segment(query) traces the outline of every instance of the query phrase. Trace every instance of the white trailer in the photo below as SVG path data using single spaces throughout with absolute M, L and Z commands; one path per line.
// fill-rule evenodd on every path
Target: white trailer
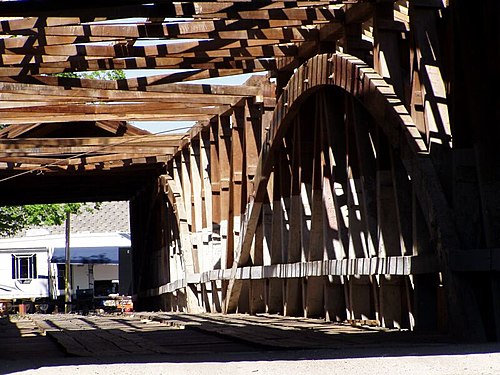
M 25 300 L 55 299 L 64 293 L 64 287 L 61 276 L 64 269 L 65 257 L 64 259 L 65 238 L 63 234 L 49 235 L 51 234 L 38 234 L 24 237 L 0 239 L 0 301 L 8 301 Z M 108 280 L 118 284 L 119 276 L 119 249 L 130 249 L 130 235 L 126 233 L 77 233 L 71 235 L 70 244 L 70 259 L 72 274 L 72 293 L 76 294 L 78 290 L 94 289 L 95 285 Z
M 50 297 L 50 281 L 51 277 L 49 251 L 48 247 L 25 247 L 21 249 L 8 249 L 0 248 L 0 299 L 28 299 L 45 298 Z

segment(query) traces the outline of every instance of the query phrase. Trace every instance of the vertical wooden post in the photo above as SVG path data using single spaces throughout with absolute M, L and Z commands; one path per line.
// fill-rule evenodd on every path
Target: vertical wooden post
M 210 179 L 212 166 L 210 157 L 211 155 L 211 145 L 210 132 L 211 124 L 209 127 L 204 129 L 200 134 L 200 174 L 202 186 L 202 252 L 203 263 L 202 271 L 206 271 L 216 269 L 220 256 L 214 250 L 213 219 L 213 204 L 212 200 L 213 198 Z M 217 294 L 217 283 L 214 281 L 205 284 L 208 294 L 206 297 L 209 302 L 209 311 L 214 312 L 220 312 L 220 301 Z
M 347 230 L 342 216 L 340 210 L 340 200 L 334 192 L 334 187 L 337 182 L 334 181 L 333 174 L 336 168 L 336 162 L 333 154 L 331 134 L 330 128 L 339 126 L 332 122 L 332 118 L 330 113 L 331 109 L 328 102 L 329 94 L 325 91 L 321 91 L 319 99 L 319 109 L 322 120 L 320 130 L 322 182 L 323 223 L 323 260 L 340 260 L 345 258 L 346 254 L 344 249 L 343 238 L 347 237 Z M 328 276 L 324 278 L 324 303 L 325 317 L 327 321 L 343 321 L 347 318 L 346 287 L 347 278 L 343 277 Z
M 243 119 L 242 123 L 244 126 L 244 161 L 246 186 L 245 193 L 241 198 L 246 201 L 246 197 L 254 191 L 253 181 L 256 171 L 261 143 L 262 119 L 262 113 L 263 107 L 253 103 L 251 99 L 246 99 L 243 109 Z M 250 293 L 250 312 L 255 313 L 264 312 L 266 307 L 265 304 L 265 279 L 249 281 Z M 263 251 L 264 253 L 264 208 L 260 218 L 250 256 L 251 263 L 255 266 L 264 264 Z
M 274 186 L 274 174 L 271 174 L 268 184 L 268 189 L 271 188 L 271 193 L 269 196 L 269 189 L 268 194 L 262 208 L 262 235 L 263 239 L 262 258 L 262 263 L 265 267 L 271 265 L 272 237 L 273 215 L 272 190 Z M 270 291 L 271 279 L 263 279 L 262 284 L 264 300 L 264 312 L 269 312 L 270 300 Z
M 293 136 L 292 140 L 293 144 L 291 159 L 291 179 L 289 221 L 289 231 L 287 261 L 289 263 L 301 262 L 301 234 L 302 230 L 301 215 L 302 207 L 300 192 L 301 185 L 300 176 L 301 171 L 300 166 L 301 143 L 300 140 L 300 121 L 297 119 L 293 125 Z M 286 293 L 284 314 L 290 316 L 300 315 L 303 313 L 302 306 L 302 284 L 300 279 L 295 277 L 286 278 Z
M 220 200 L 220 222 L 221 244 L 221 268 L 226 269 L 232 267 L 234 260 L 234 244 L 232 212 L 232 189 L 230 188 L 232 184 L 231 161 L 231 129 L 230 118 L 227 116 L 219 116 L 218 134 L 219 140 L 219 155 L 220 189 L 221 193 Z M 222 286 L 223 304 L 226 305 L 226 294 L 228 282 L 223 280 Z
M 366 201 L 362 168 L 363 161 L 359 159 L 359 154 L 354 121 L 350 104 L 351 98 L 346 98 L 345 103 L 345 116 L 347 156 L 347 174 L 348 181 L 347 185 L 348 203 L 349 243 L 349 257 L 354 258 L 368 258 L 374 255 L 374 251 L 367 228 Z M 353 319 L 373 319 L 377 310 L 374 295 L 373 285 L 370 276 L 362 275 L 354 275 L 350 280 L 350 297 L 356 310 Z
M 345 135 L 344 112 L 344 97 L 341 92 L 336 91 L 323 97 L 323 104 L 326 127 L 325 128 L 326 140 L 324 156 L 326 161 L 324 174 L 328 183 L 328 188 L 324 186 L 326 207 L 333 207 L 332 211 L 328 210 L 328 224 L 333 231 L 337 230 L 337 235 L 332 238 L 332 249 L 326 244 L 325 253 L 326 259 L 344 259 L 348 256 L 349 244 L 349 233 L 347 212 L 347 176 Z M 354 308 L 350 296 L 349 289 L 350 277 L 339 277 L 338 279 L 330 278 L 326 289 L 325 303 L 330 319 L 334 316 L 336 320 L 350 319 L 354 318 Z M 337 281 L 343 286 L 338 287 Z
M 310 147 L 312 148 L 311 203 L 310 235 L 306 257 L 307 261 L 317 261 L 323 259 L 323 242 L 324 228 L 323 224 L 324 212 L 322 185 L 323 181 L 322 152 L 322 130 L 325 125 L 324 120 L 322 104 L 323 102 L 321 94 L 315 95 L 315 119 L 314 124 L 313 143 Z M 307 276 L 306 281 L 305 317 L 315 317 L 324 316 L 324 277 L 320 276 Z
M 195 261 L 195 267 L 194 272 L 197 273 L 201 272 L 203 264 L 202 247 L 202 223 L 203 219 L 202 208 L 202 186 L 200 166 L 200 141 L 198 138 L 194 139 L 192 137 L 189 147 L 189 167 L 190 195 L 189 199 L 190 203 L 191 219 L 191 234 L 193 250 L 193 254 Z
M 231 120 L 231 173 L 232 177 L 231 190 L 231 218 L 233 229 L 232 238 L 233 244 L 238 244 L 240 237 L 242 214 L 245 210 L 246 204 L 247 178 L 244 152 L 245 148 L 245 109 L 244 104 L 234 108 Z M 250 280 L 241 280 L 241 292 L 239 297 L 238 312 L 248 312 L 250 308 L 249 304 Z M 233 247 L 233 262 L 234 260 L 234 245 Z
M 271 264 L 280 264 L 285 262 L 284 255 L 288 238 L 287 223 L 286 224 L 285 214 L 288 214 L 287 208 L 289 207 L 289 182 L 283 181 L 284 175 L 289 179 L 289 169 L 288 165 L 289 161 L 286 157 L 285 151 L 282 145 L 282 149 L 278 154 L 273 176 L 273 209 L 271 243 Z M 284 303 L 284 279 L 278 278 L 272 278 L 269 280 L 268 303 L 268 313 L 283 313 Z M 283 189 L 287 186 L 287 190 Z
M 225 256 L 223 256 L 224 248 L 222 245 L 221 228 L 222 223 L 221 208 L 221 177 L 219 161 L 219 154 L 221 145 L 219 141 L 219 119 L 218 117 L 210 123 L 210 185 L 212 197 L 212 208 L 211 212 L 212 216 L 212 249 L 214 253 L 214 257 L 219 260 L 214 265 L 214 269 L 225 269 Z M 212 281 L 212 298 L 218 309 L 221 309 L 222 293 L 222 281 Z
M 65 230 L 65 313 L 71 312 L 72 293 L 71 278 L 71 267 L 70 244 L 70 240 L 71 222 L 70 218 L 71 214 L 68 210 L 66 213 Z
M 398 226 L 394 226 L 398 219 L 394 188 L 395 188 L 392 176 L 392 167 L 390 157 L 391 151 L 383 134 L 379 134 L 377 138 L 377 205 L 379 236 L 379 247 L 378 251 L 379 257 L 396 256 L 401 255 L 401 235 Z M 382 326 L 392 328 L 402 328 L 402 311 L 401 307 L 402 295 L 402 282 L 401 277 L 396 276 L 382 275 L 380 278 L 380 308 L 381 322 Z
M 263 279 L 251 280 L 249 282 L 249 310 L 251 314 L 253 314 L 265 312 L 266 308 L 265 285 L 265 280 Z M 253 266 L 264 265 L 263 253 L 264 243 L 264 207 L 255 234 L 254 242 L 250 254 L 250 258 Z
M 158 228 L 157 230 L 159 238 L 158 248 L 159 254 L 159 282 L 158 286 L 163 285 L 171 281 L 170 276 L 170 258 L 169 254 L 168 231 L 169 230 L 167 206 L 167 198 L 164 192 L 165 192 L 164 185 L 165 181 L 160 176 L 159 180 L 158 205 L 157 209 L 158 211 Z M 160 296 L 160 309 L 164 311 L 168 311 L 170 307 L 170 303 L 166 294 Z
M 348 98 L 346 107 L 347 115 L 351 128 L 351 138 L 355 138 L 353 146 L 356 150 L 358 168 L 361 181 L 360 185 L 361 191 L 361 212 L 363 237 L 365 244 L 366 257 L 374 257 L 378 255 L 378 233 L 376 183 L 376 153 L 372 146 L 373 132 L 374 128 L 369 117 L 364 115 L 364 113 L 355 100 Z M 372 286 L 374 316 L 376 320 L 380 321 L 379 310 L 380 310 L 378 294 L 379 292 L 378 277 L 369 276 L 367 279 Z M 356 152 L 352 150 L 353 155 Z
M 181 249 L 180 253 L 183 266 L 183 279 L 195 272 L 195 263 L 192 248 L 190 228 L 188 217 L 188 210 L 185 205 L 186 200 L 184 196 L 186 193 L 181 186 L 181 182 L 185 176 L 181 175 L 185 173 L 185 163 L 181 164 L 182 159 L 179 155 L 174 161 L 173 174 L 173 178 L 168 181 L 170 200 L 175 206 L 175 210 L 177 214 L 178 219 L 180 243 Z M 180 291 L 177 292 L 178 304 L 185 307 L 190 312 L 199 312 L 199 306 L 196 291 L 188 285 L 185 289 L 184 296 L 180 295 Z M 180 301 L 178 297 L 185 298 L 185 301 Z

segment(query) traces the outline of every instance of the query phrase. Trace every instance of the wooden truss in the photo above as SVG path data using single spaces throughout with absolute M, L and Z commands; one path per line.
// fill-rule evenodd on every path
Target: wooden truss
M 21 124 L 84 121 L 133 121 L 178 120 L 207 122 L 249 98 L 270 108 L 275 103 L 273 88 L 256 79 L 251 84 L 237 87 L 199 83 L 185 84 L 180 82 L 266 71 L 277 77 L 279 71 L 291 71 L 328 44 L 334 50 L 335 42 L 343 33 L 342 23 L 367 20 L 372 12 L 370 6 L 361 3 L 354 7 L 338 1 L 247 1 L 153 2 L 127 1 L 126 5 L 90 4 L 69 6 L 47 1 L 42 8 L 38 2 L 0 4 L 0 33 L 2 37 L 0 45 L 0 115 L 2 124 Z M 106 168 L 119 166 L 120 155 L 115 146 L 107 145 L 111 153 L 105 157 L 103 148 L 79 159 L 73 150 L 58 150 L 33 153 L 22 149 L 1 154 L 0 160 L 11 169 L 46 169 L 58 159 L 71 158 L 57 163 L 60 168 L 79 163 L 86 168 Z M 109 69 L 176 69 L 164 74 L 113 81 L 105 81 L 53 76 L 58 73 L 104 70 Z M 125 141 L 121 160 L 136 159 L 143 152 L 132 150 L 139 142 Z M 165 161 L 173 151 L 150 147 L 151 155 Z M 151 137 L 142 137 L 142 142 L 148 142 Z M 13 163 L 13 157 L 23 158 Z M 46 155 L 59 155 L 51 158 Z
M 325 317 L 332 320 L 373 320 L 386 327 L 451 329 L 483 339 L 485 332 L 481 316 L 494 316 L 500 321 L 499 303 L 490 301 L 464 273 L 472 266 L 487 272 L 500 270 L 494 248 L 500 248 L 497 217 L 483 207 L 500 205 L 495 193 L 500 183 L 487 162 L 491 144 L 479 136 L 469 141 L 479 104 L 465 95 L 465 88 L 478 88 L 466 73 L 466 65 L 449 56 L 464 55 L 459 38 L 453 36 L 464 17 L 462 6 L 439 0 L 385 1 L 296 0 L 102 1 L 73 2 L 29 1 L 0 3 L 0 124 L 9 125 L 0 132 L 0 186 L 4 203 L 19 202 L 29 194 L 30 181 L 37 181 L 40 202 L 58 194 L 73 199 L 60 185 L 69 184 L 84 196 L 126 197 L 131 203 L 136 301 L 139 308 L 169 308 L 189 311 L 262 312 Z M 158 70 L 156 74 L 117 80 L 98 80 L 66 77 L 63 73 L 100 71 L 113 69 Z M 161 121 L 194 121 L 188 131 L 152 135 L 138 130 L 126 121 Z M 215 83 L 203 79 L 238 76 L 244 73 L 256 73 L 241 85 Z M 486 258 L 470 267 L 463 250 L 481 246 Z M 500 290 L 500 281 L 494 276 L 488 283 L 492 296 Z M 477 232 L 468 226 L 469 211 L 477 222 Z M 451 124 L 450 96 L 454 102 L 455 129 Z M 480 313 L 477 301 L 491 307 L 487 314 Z M 460 106 L 467 107 L 469 123 L 461 118 Z M 471 168 L 478 179 L 471 182 L 464 171 Z M 93 133 L 78 130 L 89 123 Z M 493 337 L 500 337 L 499 323 Z

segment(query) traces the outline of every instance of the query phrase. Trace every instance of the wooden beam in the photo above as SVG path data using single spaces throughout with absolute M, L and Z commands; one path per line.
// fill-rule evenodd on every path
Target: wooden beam
M 265 266 L 250 266 L 238 268 L 235 277 L 239 280 L 259 280 L 267 278 L 283 279 L 325 276 L 384 275 L 396 275 L 427 274 L 439 272 L 436 258 L 427 256 L 402 256 L 396 257 L 361 259 L 352 259 L 321 261 L 313 261 L 293 263 L 276 264 Z M 231 280 L 231 270 L 219 270 L 215 272 L 211 271 L 205 273 L 192 276 L 190 282 L 195 285 L 201 281 Z M 177 280 L 168 284 L 146 291 L 149 296 L 172 292 L 177 289 L 184 288 L 187 280 Z
M 28 16 L 47 17 L 60 16 L 71 17 L 94 16 L 105 17 L 109 19 L 139 17 L 160 18 L 191 17 L 196 18 L 200 17 L 250 19 L 254 18 L 273 19 L 326 20 L 335 19 L 343 5 L 329 5 L 329 2 L 289 1 L 250 4 L 246 2 L 207 3 L 203 2 L 186 3 L 172 2 L 165 4 L 151 3 L 147 4 L 131 3 L 124 5 L 118 2 L 109 1 L 104 5 L 92 0 L 88 2 L 83 6 L 68 7 L 65 3 L 58 0 L 42 5 L 38 2 L 32 1 L 26 1 L 26 7 L 18 8 L 15 4 L 1 4 L 0 9 L 5 16 Z M 319 7 L 320 12 L 307 14 L 302 10 L 316 10 L 315 6 Z M 332 14 L 323 14 L 329 10 Z M 306 8 L 309 3 L 313 6 Z
M 36 63 L 21 64 L 0 67 L 0 76 L 12 76 L 32 74 L 53 74 L 67 72 L 110 70 L 117 69 L 215 69 L 244 69 L 248 72 L 256 72 L 266 70 L 276 70 L 276 64 L 274 59 L 255 59 L 251 57 L 221 58 L 187 58 L 185 59 L 177 57 L 170 58 L 166 57 L 158 57 L 144 58 L 139 57 L 135 58 L 125 58 L 89 60 L 82 58 L 76 58 L 70 62 Z
M 273 40 L 255 41 L 248 41 L 227 39 L 227 40 L 218 39 L 206 41 L 190 41 L 166 44 L 162 42 L 145 46 L 132 46 L 128 43 L 115 43 L 111 45 L 94 44 L 36 47 L 29 49 L 11 49 L 0 54 L 1 60 L 4 66 L 37 62 L 39 64 L 46 63 L 85 60 L 89 61 L 96 58 L 116 58 L 165 57 L 175 57 L 185 59 L 203 58 L 252 56 L 257 58 L 270 57 L 293 56 L 297 55 L 297 48 L 295 44 L 277 42 Z
M 183 135 L 174 134 L 170 135 L 146 135 L 119 137 L 99 137 L 77 138 L 36 138 L 0 139 L 0 150 L 4 150 L 16 148 L 31 147 L 66 147 L 71 146 L 75 147 L 90 146 L 101 146 L 126 147 L 137 146 L 160 147 L 177 147 Z
M 6 42 L 6 46 L 13 47 L 22 47 L 22 44 L 33 45 L 40 43 L 44 45 L 49 45 L 50 38 L 76 37 L 94 39 L 95 41 L 111 39 L 130 39 L 151 38 L 174 39 L 196 39 L 256 39 L 303 40 L 306 35 L 314 36 L 315 31 L 309 32 L 310 27 L 303 27 L 304 21 L 290 20 L 248 19 L 230 20 L 226 19 L 198 20 L 163 23 L 152 23 L 136 22 L 132 23 L 122 22 L 118 24 L 109 23 L 66 26 L 53 26 L 42 28 L 43 35 L 48 38 L 45 44 L 43 39 L 38 43 L 38 38 L 30 43 L 29 37 L 19 35 L 19 30 L 12 29 L 12 35 L 24 43 L 11 41 Z M 67 40 L 64 39 L 53 39 L 56 44 L 61 44 Z M 36 35 L 36 30 L 27 33 Z M 292 30 L 299 30 L 298 34 Z

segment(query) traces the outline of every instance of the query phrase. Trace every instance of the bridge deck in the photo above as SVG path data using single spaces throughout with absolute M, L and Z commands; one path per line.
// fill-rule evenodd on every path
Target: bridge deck
M 67 354 L 75 356 L 94 357 L 159 354 L 224 352 L 243 352 L 260 350 L 293 349 L 318 349 L 322 348 L 339 349 L 365 348 L 378 345 L 382 342 L 388 346 L 415 345 L 415 335 L 408 332 L 371 327 L 360 323 L 356 326 L 328 322 L 318 319 L 304 319 L 265 314 L 254 316 L 239 314 L 230 315 L 212 314 L 157 313 L 142 312 L 129 315 L 117 316 L 47 315 L 31 315 L 30 318 L 42 333 L 50 337 L 60 345 Z M 450 342 L 447 337 L 435 335 L 419 335 L 416 341 L 421 344 Z

